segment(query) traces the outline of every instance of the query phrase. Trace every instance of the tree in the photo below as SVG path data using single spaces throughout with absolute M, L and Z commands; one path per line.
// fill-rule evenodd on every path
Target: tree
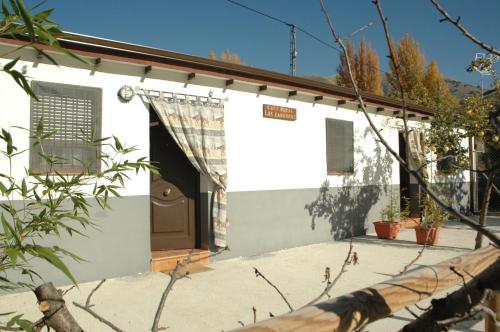
M 389 97 L 401 98 L 400 90 L 397 78 L 395 73 L 397 65 L 404 91 L 409 101 L 418 104 L 423 104 L 426 100 L 426 90 L 423 81 L 425 73 L 425 59 L 417 42 L 407 33 L 398 43 L 393 60 L 389 61 L 390 72 L 387 74 L 387 78 L 390 85 Z
M 392 87 L 392 92 L 402 100 L 402 113 L 404 136 L 407 142 L 409 138 L 407 106 L 409 101 L 416 100 L 420 102 L 425 102 L 425 88 L 419 79 L 423 76 L 424 61 L 418 49 L 418 45 L 407 36 L 401 41 L 396 52 L 390 37 L 387 20 L 379 0 L 374 0 L 373 3 L 376 7 L 383 27 L 389 49 L 390 57 L 391 72 L 388 76 Z M 428 309 L 424 309 L 428 313 L 432 311 L 433 315 L 422 314 L 420 317 L 413 314 L 417 319 L 412 323 L 425 321 L 434 327 L 438 327 L 442 330 L 447 330 L 453 324 L 473 317 L 472 312 L 475 306 L 483 306 L 483 300 L 487 294 L 487 288 L 498 291 L 498 264 L 493 264 L 491 270 L 490 279 L 486 282 L 481 281 L 481 285 L 470 283 L 461 288 L 458 300 L 453 301 L 449 295 L 443 299 L 435 300 Z M 480 224 L 455 209 L 442 198 L 420 173 L 422 167 L 426 167 L 430 161 L 426 161 L 421 165 L 402 159 L 398 154 L 383 137 L 366 109 L 361 92 L 352 73 L 354 66 L 348 65 L 352 85 L 362 111 L 375 134 L 391 154 L 416 180 L 429 199 L 436 203 L 437 207 L 458 218 L 463 223 L 476 230 L 482 235 L 487 235 L 494 245 L 498 247 L 500 240 L 497 236 Z M 320 0 L 322 10 L 327 20 L 332 35 L 341 48 L 343 53 L 347 56 L 347 49 L 335 28 L 322 0 Z M 487 110 L 489 122 L 486 126 L 491 127 L 493 133 L 498 134 L 500 130 L 495 119 L 500 114 L 500 105 L 497 105 L 495 111 Z M 459 28 L 467 37 L 487 49 L 487 45 L 479 41 L 468 33 L 459 23 L 460 17 L 456 20 L 452 20 L 443 10 L 439 9 L 445 17 L 444 21 L 448 20 Z M 461 134 L 464 122 L 459 122 L 452 128 Z M 461 311 L 458 303 L 468 303 L 466 310 Z M 470 301 L 472 292 L 476 292 L 475 302 Z M 498 136 L 493 136 L 492 140 L 498 143 Z M 446 311 L 442 309 L 451 306 L 450 310 Z M 493 312 L 492 317 L 496 318 L 497 313 Z M 444 152 L 449 152 L 449 149 L 442 148 Z M 463 275 L 451 269 L 463 278 Z M 441 145 L 445 142 L 435 141 Z M 377 312 L 385 309 L 377 308 Z M 443 129 L 437 127 L 438 132 Z M 409 328 L 408 324 L 403 330 Z M 411 68 L 412 64 L 417 68 Z M 436 117 L 440 116 L 438 111 Z M 431 1 L 436 4 L 436 0 Z M 449 322 L 440 324 L 445 321 Z
M 382 79 L 379 67 L 379 58 L 376 52 L 366 40 L 361 39 L 358 51 L 356 52 L 354 44 L 350 39 L 347 50 L 349 62 L 353 64 L 353 75 L 358 85 L 361 90 L 374 93 L 378 95 L 383 95 L 382 86 L 381 87 Z M 352 87 L 352 85 L 350 81 L 346 58 L 342 53 L 340 56 L 340 63 L 337 69 L 337 84 L 341 86 Z
M 124 146 L 117 137 L 97 137 L 84 135 L 83 130 L 77 138 L 82 145 L 95 148 L 97 161 L 103 166 L 97 171 L 93 170 L 86 160 L 73 159 L 82 166 L 79 174 L 70 175 L 62 174 L 57 171 L 57 166 L 66 162 L 72 162 L 50 153 L 46 153 L 43 147 L 57 132 L 46 130 L 42 117 L 34 130 L 25 129 L 34 143 L 30 148 L 39 147 L 41 157 L 47 165 L 48 172 L 43 174 L 26 169 L 22 178 L 12 176 L 12 170 L 21 166 L 16 164 L 17 158 L 30 150 L 19 151 L 9 131 L 2 127 L 0 135 L 0 158 L 6 159 L 10 171 L 0 176 L 0 290 L 11 290 L 23 287 L 33 289 L 40 303 L 44 300 L 57 302 L 58 309 L 50 314 L 50 323 L 47 318 L 33 323 L 22 318 L 23 314 L 14 316 L 7 324 L 7 330 L 40 330 L 44 325 L 51 326 L 55 322 L 66 324 L 79 328 L 63 304 L 54 297 L 60 296 L 51 283 L 38 284 L 44 278 L 32 266 L 33 260 L 42 260 L 63 273 L 75 286 L 77 282 L 64 262 L 64 257 L 81 261 L 77 253 L 73 253 L 55 244 L 49 244 L 43 240 L 52 236 L 56 238 L 63 232 L 71 236 L 84 235 L 85 227 L 93 227 L 90 212 L 91 201 L 95 201 L 102 209 L 110 209 L 108 199 L 113 196 L 120 197 L 119 190 L 124 188 L 130 171 L 136 172 L 148 169 L 154 172 L 157 170 L 143 157 L 134 161 L 129 159 L 128 155 L 137 149 Z M 0 21 L 0 36 L 4 35 L 29 41 L 7 54 L 13 54 L 20 49 L 31 46 L 38 50 L 40 54 L 53 63 L 57 64 L 52 57 L 35 45 L 43 44 L 85 63 L 87 61 L 61 47 L 56 38 L 64 33 L 50 19 L 52 9 L 33 14 L 25 8 L 22 0 L 12 0 L 9 7 L 5 2 L 1 3 L 3 17 Z M 25 76 L 13 68 L 21 57 L 18 57 L 4 65 L 1 70 L 7 74 L 32 98 L 37 99 Z M 26 276 L 26 280 L 12 279 L 15 274 Z M 21 201 L 21 205 L 14 201 Z
M 367 62 L 366 55 L 367 57 L 366 50 L 366 43 L 365 39 L 362 39 L 359 46 L 358 53 L 355 58 L 356 69 L 357 73 L 357 78 L 358 84 L 361 90 L 366 91 L 367 91 Z
M 443 108 L 446 108 L 454 110 L 458 108 L 459 104 L 457 98 L 450 93 L 446 83 L 444 77 L 439 70 L 437 62 L 434 60 L 428 65 L 423 79 L 423 83 L 426 90 L 426 99 L 424 103 L 427 107 L 438 112 Z
M 236 52 L 232 53 L 229 49 L 226 49 L 223 53 L 222 51 L 220 58 L 216 58 L 218 57 L 214 51 L 210 51 L 209 56 L 210 59 L 214 60 L 218 60 L 229 63 L 245 65 L 245 64 L 240 57 Z
M 382 84 L 382 77 L 381 73 L 379 69 L 380 65 L 379 62 L 379 58 L 377 54 L 373 48 L 369 45 L 367 53 L 367 84 L 366 88 L 368 92 L 369 91 L 378 95 L 383 95 Z
M 341 53 L 340 56 L 340 63 L 337 69 L 337 85 L 343 86 L 350 87 L 351 83 L 347 66 L 347 60 L 350 63 L 355 64 L 356 52 L 354 44 L 352 40 L 349 40 L 347 51 L 348 57 Z M 355 80 L 357 76 L 357 72 L 355 69 L 353 73 Z
M 394 60 L 389 62 L 390 72 L 386 75 L 391 88 L 388 96 L 397 98 L 401 98 L 397 79 L 395 76 L 395 66 L 398 65 L 404 90 L 409 102 L 425 106 L 436 112 L 442 109 L 455 109 L 459 106 L 458 101 L 449 91 L 445 81 L 444 77 L 439 70 L 437 61 L 433 60 L 426 68 L 426 62 L 418 44 L 408 33 L 398 42 Z

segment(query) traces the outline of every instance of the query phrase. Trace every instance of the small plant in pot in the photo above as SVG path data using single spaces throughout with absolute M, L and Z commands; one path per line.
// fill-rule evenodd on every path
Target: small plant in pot
M 381 220 L 373 223 L 375 227 L 376 234 L 379 239 L 395 239 L 399 233 L 401 224 L 400 225 L 400 220 L 407 218 L 409 215 L 409 202 L 407 201 L 403 210 L 400 210 L 391 194 L 391 199 L 389 203 L 382 211 L 381 216 Z
M 438 243 L 440 231 L 440 227 L 448 220 L 448 213 L 436 204 L 431 198 L 425 197 L 423 200 L 422 208 L 423 206 L 422 220 L 421 224 L 415 228 L 416 238 L 416 243 L 423 245 L 434 245 Z

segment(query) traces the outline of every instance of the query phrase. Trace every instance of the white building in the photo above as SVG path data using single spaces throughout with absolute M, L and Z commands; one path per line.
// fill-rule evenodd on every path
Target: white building
M 122 198 L 111 198 L 112 211 L 102 211 L 97 205 L 92 211 L 99 229 L 87 229 L 88 238 L 64 236 L 56 240 L 61 247 L 72 250 L 88 261 L 83 263 L 67 262 L 79 282 L 149 271 L 152 257 L 162 256 L 156 251 L 197 248 L 201 250 L 214 249 L 210 214 L 212 183 L 209 177 L 198 173 L 174 141 L 144 96 L 136 96 L 129 102 L 124 102 L 116 95 L 124 85 L 150 91 L 162 91 L 166 97 L 199 96 L 205 102 L 209 96 L 223 105 L 227 167 L 227 243 L 232 250 L 218 257 L 248 256 L 285 248 L 343 238 L 349 234 L 352 225 L 355 235 L 366 233 L 388 203 L 391 192 L 398 195 L 405 186 L 413 197 L 413 210 L 418 213 L 417 200 L 418 188 L 400 169 L 399 165 L 376 140 L 350 89 L 250 67 L 221 62 L 142 46 L 78 35 L 72 35 L 60 41 L 62 45 L 96 65 L 88 66 L 60 54 L 52 53 L 59 67 L 39 58 L 35 50 L 27 49 L 17 52 L 22 58 L 15 67 L 20 71 L 24 68 L 34 88 L 48 100 L 45 106 L 34 103 L 5 73 L 0 72 L 0 127 L 22 126 L 29 129 L 39 112 L 46 112 L 45 121 L 56 121 L 66 114 L 58 129 L 62 131 L 69 122 L 79 124 L 77 115 L 86 112 L 98 126 L 102 136 L 117 135 L 125 144 L 138 146 L 135 156 L 145 156 L 159 162 L 164 176 L 160 180 L 143 171 L 127 182 Z M 404 144 L 399 131 L 400 101 L 365 93 L 365 100 L 373 120 L 396 151 Z M 417 128 L 431 119 L 432 114 L 421 106 L 411 106 L 408 111 L 411 126 Z M 28 153 L 16 160 L 15 175 L 23 176 L 25 167 L 33 167 L 35 157 Z M 462 173 L 454 179 L 460 182 L 460 202 L 468 205 L 468 173 Z M 14 139 L 20 149 L 30 147 L 28 132 L 13 129 Z M 94 105 L 84 111 L 63 101 L 75 98 Z M 0 37 L 0 54 L 12 49 L 18 42 Z M 67 283 L 58 272 L 45 271 L 44 279 Z M 8 165 L 0 159 L 0 173 L 4 173 Z M 10 60 L 0 59 L 0 65 Z M 434 181 L 444 181 L 441 176 Z

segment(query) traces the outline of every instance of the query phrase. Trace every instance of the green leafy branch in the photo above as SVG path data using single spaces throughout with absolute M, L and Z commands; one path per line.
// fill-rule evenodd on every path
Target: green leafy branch
M 80 229 L 93 225 L 90 219 L 89 209 L 91 205 L 89 199 L 94 199 L 102 209 L 110 209 L 109 197 L 120 197 L 119 191 L 124 187 L 131 171 L 137 173 L 142 170 L 157 172 L 157 168 L 143 157 L 131 161 L 126 157 L 136 151 L 136 148 L 124 146 L 117 137 L 95 138 L 81 138 L 84 143 L 97 147 L 97 151 L 109 150 L 113 153 L 101 153 L 96 157 L 103 167 L 99 172 L 95 172 L 82 161 L 82 172 L 74 175 L 65 175 L 56 170 L 56 166 L 68 161 L 56 156 L 45 155 L 43 147 L 45 141 L 51 138 L 56 132 L 45 132 L 42 118 L 32 137 L 37 145 L 43 146 L 40 154 L 48 165 L 48 173 L 38 174 L 30 170 L 25 170 L 25 175 L 20 179 L 13 176 L 12 171 L 14 159 L 28 150 L 18 152 L 9 131 L 2 129 L 0 139 L 6 145 L 0 152 L 3 157 L 7 159 L 10 166 L 10 174 L 0 174 L 0 219 L 3 231 L 0 235 L 0 289 L 12 289 L 20 287 L 28 287 L 33 288 L 35 280 L 43 278 L 31 268 L 30 261 L 35 258 L 44 260 L 62 272 L 76 285 L 76 280 L 61 258 L 68 257 L 77 261 L 83 261 L 77 255 L 57 246 L 43 246 L 36 242 L 48 236 L 61 236 L 64 231 L 71 236 L 75 234 L 85 236 Z M 18 270 L 29 277 L 31 282 L 14 282 L 8 279 L 8 272 Z
M 44 46 L 64 54 L 88 65 L 88 61 L 65 49 L 61 46 L 57 38 L 64 36 L 64 32 L 50 18 L 54 9 L 48 9 L 33 13 L 33 11 L 45 3 L 42 2 L 30 9 L 27 9 L 22 0 L 10 0 L 7 2 L 2 0 L 2 17 L 0 20 L 0 37 L 9 37 L 23 42 L 21 46 L 0 55 L 1 58 L 15 53 L 22 49 L 29 47 L 35 48 L 40 55 L 55 65 L 58 65 L 54 58 L 40 46 Z M 16 57 L 3 66 L 2 70 L 13 78 L 16 83 L 28 94 L 33 98 L 37 99 L 26 78 L 22 73 L 13 68 L 22 57 Z

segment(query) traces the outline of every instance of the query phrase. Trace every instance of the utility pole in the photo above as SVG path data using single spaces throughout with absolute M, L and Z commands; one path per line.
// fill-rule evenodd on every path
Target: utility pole
M 290 28 L 290 75 L 292 76 L 296 76 L 296 60 L 297 56 L 296 43 L 296 26 L 293 24 L 288 24 Z

